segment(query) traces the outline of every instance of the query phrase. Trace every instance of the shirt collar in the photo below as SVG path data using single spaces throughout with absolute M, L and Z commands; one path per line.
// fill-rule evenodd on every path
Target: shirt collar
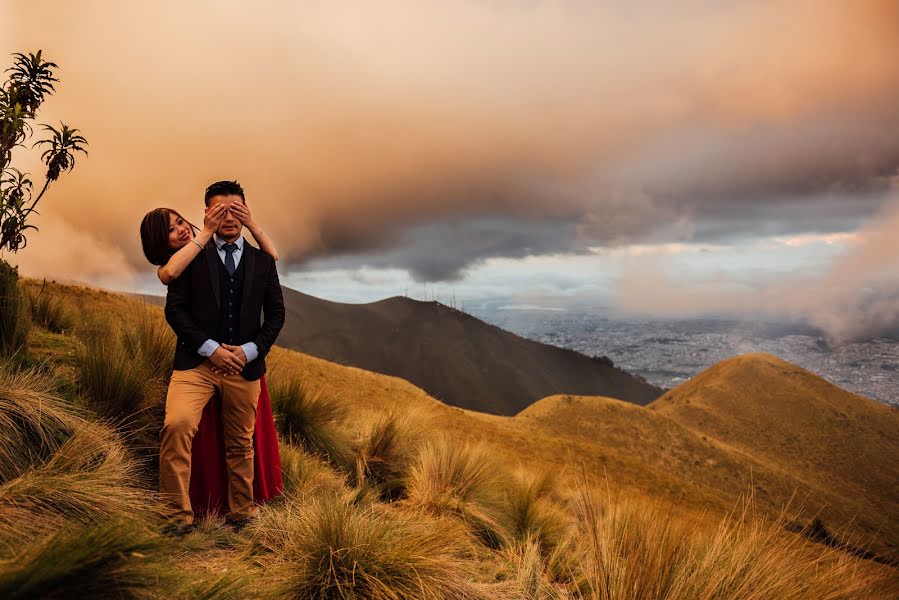
M 222 250 L 223 245 L 227 243 L 224 239 L 220 238 L 217 233 L 213 235 L 213 240 L 218 250 Z M 240 235 L 233 243 L 237 245 L 237 249 L 242 252 L 243 248 L 244 238 Z

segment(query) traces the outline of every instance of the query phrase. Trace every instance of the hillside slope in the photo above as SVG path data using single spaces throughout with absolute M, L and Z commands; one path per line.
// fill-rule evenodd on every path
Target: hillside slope
M 647 406 L 651 412 L 664 416 L 692 431 L 715 440 L 741 454 L 749 456 L 807 486 L 815 496 L 829 500 L 823 512 L 841 520 L 857 515 L 868 528 L 882 527 L 891 541 L 890 553 L 899 554 L 899 433 L 899 410 L 842 389 L 808 371 L 769 354 L 754 353 L 721 361 Z
M 287 321 L 278 341 L 280 345 L 335 362 L 403 378 L 414 383 L 447 404 L 494 414 L 512 415 L 541 397 L 558 393 L 606 395 L 645 405 L 662 394 L 662 390 L 613 366 L 607 359 L 590 357 L 579 353 L 526 339 L 436 302 L 424 302 L 402 297 L 395 297 L 367 304 L 346 304 L 327 301 L 285 288 L 284 293 L 288 313 Z
M 730 510 L 740 498 L 752 491 L 758 511 L 775 518 L 791 500 L 789 516 L 805 525 L 819 515 L 831 530 L 846 534 L 855 545 L 869 546 L 877 554 L 891 560 L 899 559 L 899 534 L 889 521 L 896 494 L 890 489 L 870 490 L 876 497 L 873 502 L 859 501 L 831 485 L 826 472 L 799 477 L 788 461 L 777 464 L 694 429 L 655 410 L 611 398 L 597 397 L 555 396 L 544 398 L 512 418 L 480 413 L 447 406 L 405 380 L 358 369 L 345 367 L 286 349 L 274 349 L 272 378 L 296 375 L 315 388 L 324 389 L 352 407 L 360 432 L 371 418 L 386 411 L 415 412 L 428 422 L 428 431 L 447 431 L 459 438 L 488 443 L 504 461 L 552 471 L 573 482 L 584 471 L 589 478 L 612 487 L 662 499 L 689 513 L 706 510 L 715 515 Z M 877 464 L 888 464 L 895 469 L 899 454 L 880 455 Z M 791 438 L 789 431 L 782 431 L 787 444 Z
M 742 496 L 752 490 L 758 512 L 774 518 L 795 492 L 800 502 L 794 501 L 789 515 L 801 524 L 808 524 L 814 516 L 821 516 L 830 531 L 849 534 L 853 540 L 885 558 L 898 559 L 899 532 L 895 531 L 895 490 L 878 484 L 857 497 L 848 496 L 840 482 L 834 483 L 834 470 L 858 489 L 856 475 L 839 465 L 804 470 L 795 449 L 772 452 L 771 448 L 790 448 L 801 435 L 808 444 L 818 439 L 797 420 L 795 433 L 783 418 L 766 428 L 771 437 L 757 454 L 750 446 L 754 434 L 746 432 L 737 402 L 745 385 L 728 383 L 728 377 L 708 377 L 730 364 L 756 364 L 760 356 L 737 357 L 714 367 L 672 391 L 649 408 L 606 397 L 551 396 L 538 401 L 513 418 L 487 414 L 444 405 L 407 380 L 338 364 L 277 346 L 271 352 L 269 383 L 296 377 L 315 390 L 320 390 L 347 408 L 347 427 L 357 434 L 366 431 L 372 420 L 389 411 L 415 415 L 429 436 L 446 433 L 457 439 L 484 442 L 499 462 L 553 472 L 571 484 L 584 475 L 604 488 L 657 498 L 692 516 L 703 512 L 713 519 L 732 509 Z M 845 413 L 873 423 L 870 429 L 861 428 L 846 442 L 859 451 L 870 447 L 872 467 L 858 466 L 859 481 L 878 476 L 869 471 L 881 467 L 886 474 L 894 473 L 899 455 L 893 446 L 899 430 L 892 413 L 866 399 L 851 395 L 842 398 Z M 64 288 L 70 301 L 107 315 L 134 312 L 136 302 L 119 295 L 80 288 Z M 761 398 L 770 386 L 791 385 L 776 374 L 798 369 L 777 359 L 773 372 L 764 367 L 771 359 L 764 358 L 752 378 Z M 702 412 L 716 417 L 699 417 L 707 432 L 677 414 L 679 402 L 670 402 L 689 391 L 690 406 L 727 406 L 726 410 Z M 59 336 L 46 337 L 47 348 L 33 348 L 39 358 L 64 367 L 70 348 L 50 344 Z M 821 389 L 833 395 L 830 384 L 811 374 L 802 374 L 803 384 L 791 389 L 793 395 Z

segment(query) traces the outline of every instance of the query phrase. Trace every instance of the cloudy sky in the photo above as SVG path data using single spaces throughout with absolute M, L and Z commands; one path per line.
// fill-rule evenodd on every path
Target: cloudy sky
M 63 121 L 82 130 L 90 142 L 90 156 L 48 192 L 28 249 L 12 259 L 29 275 L 90 282 L 118 289 L 162 291 L 140 251 L 137 227 L 145 211 L 168 205 L 200 221 L 204 186 L 218 179 L 238 179 L 247 190 L 249 206 L 285 256 L 279 267 L 285 284 L 326 298 L 358 302 L 404 293 L 476 306 L 532 306 L 665 314 L 720 312 L 801 315 L 840 337 L 870 335 L 899 322 L 899 3 L 892 0 L 759 2 L 696 0 L 675 3 L 554 0 L 327 2 L 303 1 L 59 2 L 0 2 L 0 55 L 39 49 L 61 66 L 59 92 L 43 107 L 39 121 Z M 32 155 L 19 153 L 16 163 L 39 172 Z

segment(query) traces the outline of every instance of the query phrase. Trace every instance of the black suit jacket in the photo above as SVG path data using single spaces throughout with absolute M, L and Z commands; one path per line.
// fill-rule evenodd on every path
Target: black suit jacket
M 196 352 L 206 340 L 216 338 L 220 315 L 219 256 L 214 242 L 209 242 L 206 247 L 168 287 L 165 310 L 166 319 L 178 337 L 174 360 L 174 370 L 188 370 L 196 367 L 207 359 Z M 285 321 L 285 307 L 275 263 L 271 256 L 244 242 L 241 262 L 245 261 L 244 282 L 236 345 L 253 342 L 259 350 L 259 356 L 245 366 L 241 375 L 250 381 L 259 379 L 266 371 L 265 360 Z

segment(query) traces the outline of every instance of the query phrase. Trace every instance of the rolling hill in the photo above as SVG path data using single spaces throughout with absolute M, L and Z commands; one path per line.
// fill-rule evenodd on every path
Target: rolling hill
M 562 393 L 612 396 L 636 404 L 646 404 L 663 394 L 663 390 L 616 367 L 605 357 L 594 358 L 572 351 L 526 339 L 437 302 L 423 302 L 404 297 L 394 297 L 367 304 L 347 304 L 328 301 L 285 288 L 284 293 L 288 316 L 278 341 L 279 345 L 334 362 L 403 378 L 418 385 L 434 397 L 448 404 L 478 411 L 511 416 L 543 396 Z
M 736 452 L 753 458 L 807 487 L 819 500 L 827 500 L 821 511 L 842 522 L 854 515 L 871 531 L 882 527 L 889 538 L 889 553 L 899 557 L 899 410 L 842 389 L 808 371 L 769 354 L 756 353 L 734 357 L 716 364 L 685 383 L 671 390 L 647 407 L 651 412 L 664 416 L 691 431 L 715 440 Z

